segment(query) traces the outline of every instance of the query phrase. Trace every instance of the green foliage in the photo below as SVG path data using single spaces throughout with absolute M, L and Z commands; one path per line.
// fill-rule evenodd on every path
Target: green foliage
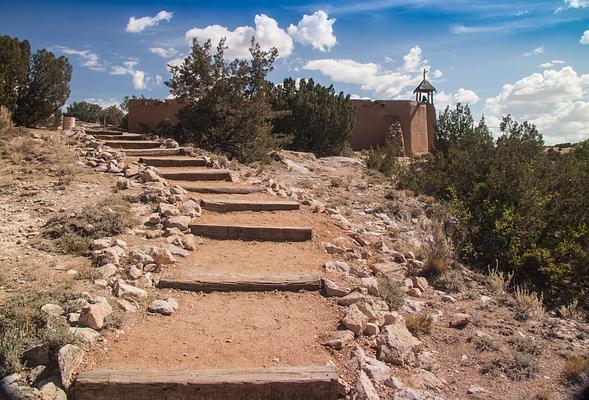
M 273 107 L 279 114 L 274 123 L 274 130 L 290 137 L 292 141 L 288 146 L 291 150 L 310 151 L 319 155 L 340 155 L 350 150 L 349 143 L 355 120 L 355 112 L 350 98 L 341 92 L 337 94 L 332 85 L 326 87 L 315 83 L 313 79 L 296 81 L 291 78 L 286 78 L 282 84 L 274 87 L 272 91 L 272 101 Z
M 50 52 L 42 48 L 34 54 L 31 59 L 27 76 L 23 89 L 19 94 L 13 116 L 16 123 L 20 125 L 29 126 L 45 122 L 53 115 L 59 111 L 69 96 L 70 92 L 70 82 L 72 74 L 72 67 L 64 56 L 57 58 Z
M 386 145 L 373 147 L 369 150 L 365 159 L 366 165 L 369 169 L 374 169 L 389 177 L 397 177 L 402 171 L 401 165 L 398 159 L 401 156 L 398 144 L 394 141 L 387 141 Z
M 65 115 L 70 117 L 74 117 L 78 120 L 87 122 L 91 122 L 95 123 L 100 121 L 101 117 L 102 109 L 100 105 L 87 102 L 84 101 L 80 102 L 74 102 L 69 105 L 66 110 Z
M 438 118 L 436 149 L 427 162 L 413 162 L 403 180 L 403 185 L 417 192 L 433 196 L 445 202 L 460 222 L 461 235 L 457 250 L 466 261 L 485 270 L 494 267 L 512 276 L 515 283 L 524 283 L 531 289 L 544 294 L 544 299 L 550 304 L 569 304 L 575 297 L 586 309 L 589 286 L 589 162 L 587 141 L 576 145 L 571 153 L 553 157 L 544 151 L 542 138 L 533 124 L 515 122 L 510 116 L 504 117 L 500 126 L 501 136 L 494 141 L 484 121 L 475 125 L 468 107 L 457 105 L 454 110 L 446 109 Z
M 30 51 L 30 43 L 26 40 L 20 41 L 16 38 L 4 35 L 0 37 L 0 106 L 6 107 L 10 113 L 14 112 L 17 101 L 26 86 L 27 78 L 27 74 L 29 69 Z
M 227 64 L 224 60 L 225 40 L 221 40 L 214 55 L 211 54 L 211 45 L 210 40 L 201 45 L 198 41 L 194 40 L 191 52 L 182 65 L 171 67 L 172 78 L 166 83 L 175 97 L 184 104 L 178 115 L 182 129 L 186 131 L 177 137 L 181 141 L 190 141 L 210 150 L 225 153 L 244 162 L 249 162 L 267 159 L 270 152 L 281 146 L 284 141 L 272 133 L 272 120 L 275 115 L 270 104 L 270 84 L 267 80 L 267 75 L 273 68 L 273 64 L 278 54 L 275 48 L 263 52 L 258 44 L 252 39 L 250 53 L 252 57 L 251 61 L 237 60 Z

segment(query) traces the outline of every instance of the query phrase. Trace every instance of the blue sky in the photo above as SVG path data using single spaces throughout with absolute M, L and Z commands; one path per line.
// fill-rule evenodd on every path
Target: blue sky
M 169 78 L 167 63 L 180 62 L 188 50 L 190 37 L 215 39 L 227 36 L 230 56 L 244 56 L 252 34 L 265 46 L 277 46 L 281 54 L 271 78 L 277 82 L 288 76 L 296 78 L 310 77 L 357 97 L 377 99 L 407 99 L 420 79 L 422 68 L 428 68 L 430 81 L 437 87 L 436 105 L 438 109 L 457 101 L 468 102 L 477 116 L 484 114 L 491 126 L 497 126 L 500 116 L 509 113 L 537 124 L 548 143 L 589 139 L 589 0 L 524 1 L 520 0 L 385 0 L 339 1 L 181 1 L 164 2 L 148 1 L 0 1 L 0 33 L 28 39 L 34 48 L 48 48 L 58 55 L 67 55 L 74 67 L 70 101 L 88 100 L 106 104 L 119 102 L 126 94 L 165 99 L 169 94 L 163 82 Z

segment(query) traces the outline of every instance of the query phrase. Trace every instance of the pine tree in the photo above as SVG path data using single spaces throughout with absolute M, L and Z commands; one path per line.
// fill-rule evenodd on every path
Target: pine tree
M 26 87 L 27 74 L 29 69 L 30 49 L 30 43 L 26 40 L 20 41 L 16 38 L 8 36 L 0 36 L 0 105 L 4 106 L 13 114 L 18 99 Z

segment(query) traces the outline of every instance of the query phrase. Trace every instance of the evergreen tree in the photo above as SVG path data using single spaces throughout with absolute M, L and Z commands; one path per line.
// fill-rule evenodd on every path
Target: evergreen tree
M 27 74 L 29 69 L 30 49 L 30 43 L 26 40 L 20 41 L 16 38 L 4 35 L 0 37 L 0 105 L 4 106 L 13 114 L 18 99 L 26 87 Z
M 103 111 L 100 105 L 87 102 L 83 101 L 81 102 L 74 102 L 69 105 L 68 106 L 65 113 L 68 116 L 74 117 L 80 121 L 91 122 L 97 122 L 101 121 L 101 115 Z

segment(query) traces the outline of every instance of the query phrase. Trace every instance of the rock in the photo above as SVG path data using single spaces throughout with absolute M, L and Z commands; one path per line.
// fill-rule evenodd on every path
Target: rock
M 368 317 L 369 321 L 374 321 L 378 320 L 378 315 L 376 311 L 372 305 L 369 302 L 365 301 L 360 301 L 356 303 L 355 303 L 362 313 Z
M 134 280 L 136 280 L 140 278 L 143 274 L 143 270 L 134 265 L 131 265 L 128 270 L 127 273 L 130 278 Z
M 179 209 L 182 215 L 184 215 L 192 217 L 196 217 L 201 215 L 202 211 L 199 203 L 192 199 L 189 199 L 180 205 Z
M 444 384 L 438 377 L 431 372 L 422 369 L 419 373 L 411 376 L 411 380 L 416 386 L 430 390 L 434 390 L 442 388 Z
M 157 173 L 152 169 L 144 169 L 140 174 L 140 178 L 145 182 L 157 182 L 161 180 L 161 179 Z
M 332 281 L 326 278 L 322 278 L 324 292 L 325 292 L 326 297 L 342 297 L 348 294 L 349 290 L 348 290 L 341 288 L 336 284 Z
M 427 288 L 429 286 L 426 278 L 422 277 L 413 277 L 412 281 L 413 285 L 413 287 L 418 288 L 421 292 L 425 293 Z
M 41 311 L 49 315 L 59 316 L 64 314 L 64 310 L 61 306 L 54 304 L 46 304 L 41 307 Z
M 370 322 L 368 323 L 367 323 L 365 328 L 364 330 L 364 334 L 368 336 L 375 336 L 379 334 L 379 327 L 377 324 Z
M 59 387 L 54 382 L 50 381 L 45 383 L 39 388 L 40 396 L 40 400 L 67 400 L 67 396 L 65 392 Z
M 172 255 L 176 255 L 182 257 L 187 257 L 189 254 L 189 252 L 181 247 L 177 246 L 173 244 L 167 244 L 166 248 Z
M 156 264 L 161 265 L 168 265 L 173 264 L 177 261 L 176 260 L 174 256 L 168 249 L 164 248 L 158 248 L 160 249 L 156 249 L 153 256 Z
M 108 287 L 108 281 L 105 279 L 98 279 L 94 280 L 94 283 L 98 288 L 105 289 Z
M 114 292 L 117 297 L 138 299 L 137 300 L 146 298 L 148 294 L 144 289 L 138 288 L 132 285 L 128 284 L 121 280 L 118 280 L 115 286 Z
M 102 266 L 97 268 L 103 279 L 108 279 L 113 276 L 118 272 L 118 268 L 113 264 L 106 264 Z
M 378 296 L 379 292 L 378 291 L 378 285 L 377 280 L 374 276 L 369 278 L 362 278 L 361 281 L 363 285 L 367 288 L 369 294 L 373 295 L 374 296 Z
M 116 266 L 120 265 L 120 252 L 118 251 L 119 247 L 114 245 L 113 247 L 109 247 L 102 250 L 97 256 L 98 263 L 99 265 L 112 264 Z M 124 255 L 124 249 L 123 252 Z
M 391 370 L 391 368 L 387 366 L 384 362 L 378 360 L 372 357 L 366 357 L 364 361 L 363 369 L 369 377 L 377 383 L 382 384 L 387 378 L 388 380 Z
M 351 343 L 354 339 L 354 333 L 349 330 L 342 330 L 336 332 L 335 337 L 324 342 L 323 343 L 324 346 L 330 347 L 336 350 L 340 350 L 344 348 L 348 343 Z
M 96 342 L 100 335 L 98 332 L 91 328 L 87 327 L 86 328 L 80 327 L 70 327 L 69 332 L 78 340 L 83 344 L 89 347 L 93 346 Z
M 102 250 L 112 246 L 113 242 L 111 238 L 103 238 L 101 239 L 95 239 L 92 243 L 92 249 L 95 250 Z
M 369 378 L 364 371 L 360 371 L 360 374 L 357 382 L 356 389 L 356 400 L 381 400 L 377 392 Z
M 413 389 L 408 387 L 405 387 L 395 392 L 393 399 L 394 400 L 426 400 L 426 398 L 419 392 Z
M 135 166 L 128 166 L 124 171 L 124 173 L 125 177 L 129 178 L 135 176 L 139 174 L 139 168 Z
M 368 322 L 368 317 L 360 310 L 356 304 L 352 304 L 349 308 L 342 322 L 343 325 L 357 336 L 360 336 L 363 332 Z
M 327 271 L 330 271 L 344 273 L 349 273 L 350 269 L 349 265 L 344 262 L 338 261 L 327 261 L 324 266 Z
M 403 321 L 397 320 L 394 324 L 386 325 L 382 328 L 381 332 L 377 339 L 377 357 L 379 360 L 402 366 L 409 364 L 413 358 L 414 354 L 421 348 L 421 342 L 408 331 Z
M 417 298 L 421 298 L 422 296 L 422 291 L 419 289 L 415 287 L 411 287 L 407 292 L 408 295 Z
M 196 242 L 195 238 L 193 234 L 187 234 L 182 236 L 181 241 L 181 246 L 185 249 L 191 251 L 195 250 L 196 246 Z
M 117 189 L 124 190 L 129 188 L 130 186 L 130 181 L 127 179 L 123 177 L 118 177 L 116 183 L 116 185 Z
M 149 306 L 147 310 L 152 313 L 156 313 L 168 316 L 172 314 L 175 310 L 177 308 L 177 304 L 175 309 L 174 304 L 170 304 L 168 301 L 162 300 L 154 300 Z
M 23 353 L 22 358 L 25 362 L 26 365 L 31 367 L 39 365 L 47 365 L 50 361 L 50 348 L 48 344 L 40 344 L 30 348 Z
M 451 303 L 455 303 L 458 301 L 455 298 L 449 295 L 442 295 L 441 298 L 443 301 Z
M 470 322 L 472 317 L 468 314 L 462 313 L 455 313 L 451 318 L 449 324 L 450 327 L 458 329 L 462 329 L 466 327 Z
M 106 302 L 102 302 L 95 304 L 90 304 L 83 307 L 78 321 L 79 325 L 91 328 L 96 330 L 100 330 L 104 325 L 104 319 L 113 312 L 112 307 Z
M 82 361 L 84 354 L 83 349 L 75 345 L 68 344 L 60 348 L 57 357 L 58 364 L 60 372 L 62 386 L 67 389 L 68 389 L 72 382 L 73 374 Z
M 406 257 L 398 251 L 392 250 L 390 251 L 389 252 L 389 256 L 391 256 L 395 262 L 403 264 L 407 262 Z
M 345 296 L 338 299 L 337 302 L 338 305 L 347 306 L 349 306 L 360 301 L 364 301 L 367 297 L 365 295 L 357 291 L 354 291 Z
M 158 207 L 158 210 L 161 216 L 165 218 L 170 217 L 176 216 L 180 216 L 182 214 L 180 210 L 173 205 L 164 203 L 160 203 Z
M 184 231 L 188 230 L 190 222 L 191 222 L 192 218 L 187 216 L 177 216 L 173 217 L 170 217 L 164 224 L 166 228 L 176 228 L 182 231 Z
M 125 299 L 118 299 L 117 302 L 119 305 L 125 312 L 130 313 L 134 313 L 138 311 L 138 309 L 136 305 Z
M 329 243 L 324 243 L 323 246 L 325 250 L 328 254 L 338 254 L 342 255 L 346 254 L 346 250 L 347 249 L 338 247 Z
M 480 394 L 487 393 L 487 391 L 483 388 L 479 386 L 475 385 L 470 385 L 467 391 L 468 394 Z
M 134 264 L 143 264 L 143 265 L 147 264 L 154 263 L 154 261 L 153 257 L 139 250 L 131 250 L 128 255 L 129 261 L 129 263 Z

